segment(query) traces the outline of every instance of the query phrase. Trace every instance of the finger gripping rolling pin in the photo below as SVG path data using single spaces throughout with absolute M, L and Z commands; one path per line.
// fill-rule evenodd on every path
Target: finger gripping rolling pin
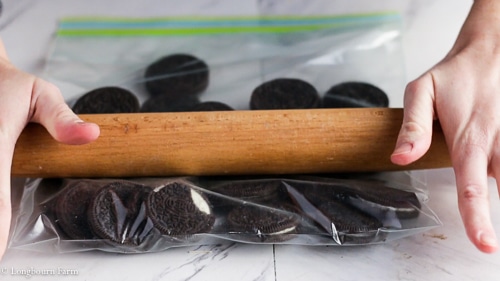
M 278 110 L 168 113 L 85 115 L 81 115 L 82 119 L 99 124 L 102 133 L 96 141 L 85 145 L 67 145 L 55 142 L 41 125 L 31 124 L 22 132 L 15 148 L 12 170 L 12 176 L 35 177 L 124 177 L 147 176 L 214 175 L 317 173 L 383 171 L 438 168 L 451 166 L 447 148 L 440 127 L 435 125 L 431 148 L 423 158 L 408 166 L 401 167 L 391 163 L 390 158 L 401 125 L 403 114 L 403 109 L 364 108 L 366 109 L 353 109 Z

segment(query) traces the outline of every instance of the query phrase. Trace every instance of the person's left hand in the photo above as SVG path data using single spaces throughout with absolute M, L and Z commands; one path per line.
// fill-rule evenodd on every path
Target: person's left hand
M 0 258 L 2 257 L 7 246 L 11 217 L 11 168 L 14 150 L 17 140 L 25 126 L 30 122 L 34 122 L 42 124 L 55 140 L 68 144 L 82 144 L 90 142 L 96 139 L 100 133 L 99 128 L 96 124 L 84 122 L 76 115 L 72 111 L 65 102 L 58 88 L 44 80 L 19 70 L 10 63 L 0 40 Z

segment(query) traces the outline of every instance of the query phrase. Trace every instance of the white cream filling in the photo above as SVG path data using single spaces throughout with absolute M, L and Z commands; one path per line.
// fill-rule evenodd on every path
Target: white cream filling
M 390 206 L 378 204 L 374 202 L 366 200 L 360 197 L 356 198 L 361 201 L 371 207 L 381 208 L 382 209 L 391 211 L 406 212 L 412 212 L 416 210 L 416 208 L 408 207 L 410 208 L 398 208 Z
M 276 235 L 285 234 L 291 232 L 296 229 L 296 226 L 291 226 L 291 227 L 284 229 L 280 231 L 269 234 L 270 235 Z
M 211 211 L 210 207 L 205 199 L 196 191 L 192 189 L 191 190 L 191 198 L 195 206 L 202 212 L 206 214 L 210 214 L 211 212 Z

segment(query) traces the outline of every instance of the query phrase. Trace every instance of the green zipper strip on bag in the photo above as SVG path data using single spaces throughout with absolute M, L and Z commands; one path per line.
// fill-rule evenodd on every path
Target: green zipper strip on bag
M 196 35 L 251 33 L 283 33 L 318 30 L 328 28 L 342 28 L 400 20 L 399 14 L 393 13 L 380 13 L 378 14 L 369 14 L 334 16 L 294 16 L 260 17 L 187 17 L 157 18 L 142 19 L 124 18 L 66 18 L 61 21 L 57 32 L 58 36 L 82 37 L 95 36 L 171 36 Z
M 304 31 L 310 31 L 332 27 L 332 25 L 326 25 L 322 26 L 316 25 L 310 26 L 300 26 L 288 27 L 284 26 L 262 27 L 227 27 L 205 28 L 198 28 L 194 29 L 190 28 L 152 29 L 91 29 L 69 30 L 59 30 L 57 33 L 58 36 L 70 36 L 74 37 L 83 36 L 160 36 L 181 36 L 200 35 L 223 34 L 254 33 L 284 33 Z

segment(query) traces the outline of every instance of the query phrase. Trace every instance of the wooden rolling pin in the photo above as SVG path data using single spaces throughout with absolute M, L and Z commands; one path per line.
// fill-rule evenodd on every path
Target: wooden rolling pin
M 207 112 L 130 114 L 81 115 L 82 119 L 100 124 L 101 132 L 100 138 L 91 144 L 76 146 L 60 144 L 53 140 L 43 127 L 31 123 L 23 132 L 15 149 L 12 170 L 13 176 L 32 177 L 125 177 L 148 176 L 211 175 L 275 174 L 385 171 L 450 167 L 448 152 L 441 129 L 436 124 L 432 145 L 429 152 L 419 161 L 409 166 L 403 167 L 392 164 L 389 158 L 394 147 L 403 117 L 403 109 L 372 109 L 333 109 Z

